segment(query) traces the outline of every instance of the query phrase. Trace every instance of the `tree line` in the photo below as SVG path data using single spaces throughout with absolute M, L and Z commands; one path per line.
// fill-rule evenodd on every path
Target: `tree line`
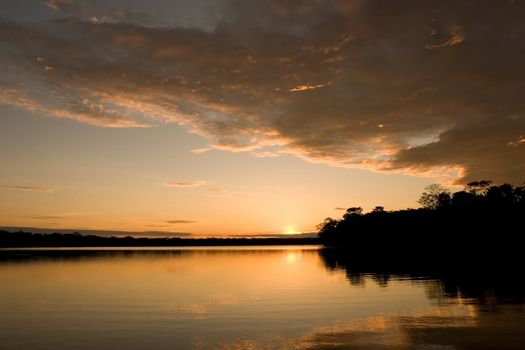
M 124 237 L 105 237 L 94 235 L 83 235 L 79 233 L 70 233 L 66 234 L 62 233 L 43 234 L 20 231 L 14 232 L 0 230 L 0 247 L 106 247 L 142 247 L 165 246 L 244 246 L 267 245 L 298 245 L 319 244 L 318 238 L 297 238 L 295 237 L 285 238 L 180 238 L 176 237 L 172 238 L 149 238 L 128 236 Z
M 494 185 L 488 180 L 469 182 L 462 191 L 453 192 L 441 185 L 434 184 L 427 187 L 418 200 L 421 208 L 392 211 L 387 211 L 383 206 L 378 206 L 368 213 L 364 213 L 361 207 L 349 207 L 341 219 L 326 218 L 318 227 L 318 237 L 325 246 L 342 246 L 350 249 L 354 255 L 374 255 L 402 257 L 437 253 L 450 254 L 467 257 L 476 254 L 489 256 L 500 255 L 505 251 L 514 250 L 521 246 L 520 242 L 525 230 L 525 187 L 508 184 Z

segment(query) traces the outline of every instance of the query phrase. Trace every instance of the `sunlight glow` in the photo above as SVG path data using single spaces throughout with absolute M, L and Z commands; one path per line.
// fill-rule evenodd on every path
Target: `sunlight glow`
M 296 262 L 298 258 L 297 253 L 295 252 L 288 252 L 286 255 L 286 261 L 290 264 L 292 264 Z
M 296 227 L 292 225 L 288 225 L 284 227 L 283 232 L 285 234 L 298 234 L 301 233 L 294 228 Z

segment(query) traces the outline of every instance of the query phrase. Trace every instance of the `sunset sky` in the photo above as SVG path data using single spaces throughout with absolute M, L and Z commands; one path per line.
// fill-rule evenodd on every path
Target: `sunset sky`
M 312 232 L 326 216 L 340 217 L 347 206 L 362 206 L 366 211 L 379 204 L 389 210 L 413 207 L 424 187 L 436 182 L 457 186 L 480 179 L 522 184 L 525 180 L 525 1 L 407 1 L 147 0 L 1 0 L 0 9 L 0 226 L 111 230 L 188 232 L 202 235 Z

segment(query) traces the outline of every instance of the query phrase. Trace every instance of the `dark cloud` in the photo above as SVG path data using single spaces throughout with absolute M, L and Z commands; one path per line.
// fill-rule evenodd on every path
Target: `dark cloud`
M 397 155 L 396 166 L 402 168 L 424 169 L 437 165 L 446 166 L 450 164 L 460 164 L 466 171 L 463 175 L 467 181 L 478 179 L 497 179 L 521 183 L 525 178 L 525 146 L 520 135 L 524 129 L 524 123 L 522 119 L 509 116 L 505 118 L 491 118 L 467 125 L 459 125 L 442 133 L 439 140 L 426 145 L 400 151 Z
M 525 143 L 520 141 L 525 133 L 524 101 L 522 97 L 525 86 L 525 28 L 522 24 L 525 13 L 525 3 L 518 1 L 400 1 L 392 2 L 334 1 L 309 1 L 295 2 L 271 1 L 231 1 L 213 11 L 218 19 L 212 31 L 195 28 L 143 26 L 134 22 L 90 20 L 88 16 L 69 16 L 65 19 L 31 24 L 5 21 L 0 23 L 0 103 L 11 104 L 37 112 L 106 127 L 149 127 L 166 123 L 177 123 L 211 140 L 210 149 L 245 151 L 260 155 L 292 153 L 311 161 L 383 171 L 436 175 L 461 181 L 486 178 L 498 181 L 522 182 L 525 171 Z

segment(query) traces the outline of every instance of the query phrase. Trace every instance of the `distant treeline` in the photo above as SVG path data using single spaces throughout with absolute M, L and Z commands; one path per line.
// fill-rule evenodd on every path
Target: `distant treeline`
M 426 188 L 419 200 L 422 208 L 393 211 L 387 211 L 380 205 L 365 215 L 361 207 L 350 207 L 339 221 L 328 217 L 318 227 L 319 231 L 318 236 L 324 245 L 329 246 L 345 247 L 351 255 L 383 258 L 410 259 L 417 257 L 441 256 L 470 257 L 475 255 L 487 259 L 496 259 L 506 254 L 519 253 L 523 250 L 522 241 L 525 235 L 525 187 L 518 187 L 508 184 L 493 186 L 489 180 L 470 182 L 463 190 L 454 193 L 440 185 L 432 185 Z
M 47 234 L 33 233 L 20 231 L 18 232 L 11 232 L 0 230 L 0 247 L 109 247 L 170 246 L 243 246 L 266 245 L 308 245 L 319 244 L 318 238 L 204 238 L 200 239 L 182 238 L 136 238 L 131 236 L 123 237 L 105 237 L 93 235 L 82 235 L 78 233 L 66 234 L 57 233 Z

